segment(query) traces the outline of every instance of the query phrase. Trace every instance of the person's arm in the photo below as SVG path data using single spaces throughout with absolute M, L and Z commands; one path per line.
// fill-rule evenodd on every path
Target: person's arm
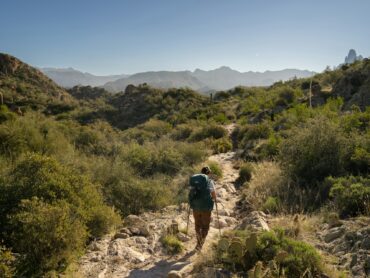
M 209 187 L 211 194 L 211 196 L 214 202 L 218 201 L 217 200 L 216 191 L 215 193 L 215 188 L 213 180 L 209 180 Z
M 212 191 L 211 194 L 213 201 L 216 202 L 217 200 L 216 194 L 215 191 Z

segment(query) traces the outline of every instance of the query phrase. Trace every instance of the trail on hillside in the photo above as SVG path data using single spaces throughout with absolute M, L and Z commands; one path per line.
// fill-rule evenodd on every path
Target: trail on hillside
M 184 277 L 188 277 L 199 254 L 194 251 L 196 244 L 196 238 L 194 228 L 194 221 L 191 214 L 190 218 L 189 231 L 188 235 L 180 233 L 180 237 L 183 242 L 185 250 L 180 254 L 171 256 L 165 253 L 159 238 L 169 227 L 178 225 L 180 230 L 186 228 L 188 214 L 187 205 L 183 204 L 179 206 L 169 206 L 157 212 L 147 212 L 137 217 L 133 216 L 128 217 L 129 225 L 113 236 L 107 236 L 101 240 L 92 243 L 87 252 L 80 260 L 80 271 L 83 276 L 91 278 L 96 277 L 100 278 L 119 277 L 167 277 L 169 272 L 176 271 Z M 208 159 L 219 163 L 223 172 L 223 177 L 216 182 L 216 190 L 218 197 L 219 223 L 216 214 L 216 210 L 213 211 L 210 230 L 205 244 L 201 253 L 206 253 L 211 244 L 218 236 L 218 225 L 220 224 L 221 232 L 234 228 L 237 222 L 234 211 L 238 197 L 235 189 L 234 183 L 238 176 L 238 171 L 233 168 L 233 162 L 236 152 L 228 152 L 220 154 L 213 155 Z M 226 127 L 229 133 L 234 129 L 232 125 Z
M 171 224 L 177 223 L 181 229 L 186 227 L 188 212 L 186 206 L 169 206 L 158 212 L 143 213 L 137 220 L 139 222 L 143 221 L 150 229 L 150 235 L 146 236 L 138 234 L 125 238 L 125 231 L 114 236 L 108 236 L 102 240 L 92 243 L 89 250 L 81 260 L 81 271 L 85 277 L 97 277 L 101 278 L 116 277 L 166 277 L 171 270 L 175 270 L 184 273 L 190 271 L 192 264 L 196 259 L 197 255 L 194 251 L 196 241 L 193 217 L 190 215 L 189 236 L 184 235 L 184 245 L 185 249 L 181 254 L 173 256 L 167 254 L 159 240 L 161 236 Z M 221 231 L 234 228 L 237 221 L 234 216 L 234 210 L 237 199 L 237 195 L 234 186 L 234 182 L 238 175 L 237 171 L 232 166 L 232 161 L 235 154 L 234 151 L 222 154 L 214 155 L 208 159 L 219 162 L 223 170 L 223 178 L 216 182 L 216 187 L 219 203 L 218 207 Z M 202 252 L 206 252 L 210 244 L 218 235 L 218 223 L 216 215 L 216 211 L 213 211 L 211 226 L 208 237 Z

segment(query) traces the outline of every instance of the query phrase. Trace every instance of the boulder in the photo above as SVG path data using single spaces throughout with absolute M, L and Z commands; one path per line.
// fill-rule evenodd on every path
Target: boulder
M 330 242 L 340 237 L 344 234 L 344 229 L 341 227 L 338 227 L 330 229 L 328 233 L 324 236 L 324 241 L 326 242 Z
M 139 263 L 144 262 L 146 258 L 145 257 L 143 254 L 131 248 L 126 246 L 122 246 L 118 253 L 118 254 L 126 260 L 133 263 Z
M 229 224 L 224 220 L 226 219 L 220 218 L 218 222 L 218 219 L 215 219 L 215 220 L 212 224 L 213 227 L 218 228 L 222 228 L 220 229 L 227 227 L 229 227 Z
M 191 240 L 190 236 L 187 235 L 181 232 L 180 231 L 177 235 L 178 239 L 183 242 L 187 242 Z
M 262 216 L 265 214 L 258 211 L 252 211 L 252 212 L 242 219 L 241 224 L 238 225 L 237 228 L 242 230 L 246 229 L 250 229 L 260 231 L 268 231 L 270 230 L 266 221 L 264 217 Z
M 182 278 L 182 274 L 180 272 L 173 270 L 169 272 L 167 276 L 167 278 Z
M 139 235 L 148 236 L 151 234 L 150 231 L 148 224 L 141 218 L 138 216 L 134 215 L 130 215 L 125 218 L 125 223 L 131 234 L 135 235 Z
M 130 237 L 130 235 L 126 233 L 123 233 L 119 232 L 114 235 L 114 239 L 125 239 L 129 237 Z
M 135 237 L 135 242 L 139 244 L 148 244 L 148 239 L 144 237 L 140 236 L 136 236 L 138 237 Z

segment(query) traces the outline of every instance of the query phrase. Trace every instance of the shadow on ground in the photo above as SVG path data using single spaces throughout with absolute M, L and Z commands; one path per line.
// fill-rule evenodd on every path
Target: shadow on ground
M 168 272 L 172 271 L 173 270 L 177 271 L 181 269 L 187 265 L 191 263 L 189 259 L 191 257 L 197 252 L 193 250 L 182 257 L 174 259 L 173 261 L 169 261 L 168 259 L 164 259 L 157 262 L 156 262 L 154 266 L 149 269 L 136 269 L 131 271 L 128 277 L 131 278 L 143 278 L 150 277 L 159 278 L 167 277 Z

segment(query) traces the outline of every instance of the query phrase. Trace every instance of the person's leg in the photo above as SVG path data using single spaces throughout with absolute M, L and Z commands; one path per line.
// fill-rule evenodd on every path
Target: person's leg
M 211 211 L 204 211 L 202 212 L 201 231 L 202 245 L 203 245 L 207 236 L 209 229 L 211 218 Z
M 202 221 L 201 216 L 201 212 L 199 211 L 194 211 L 193 209 L 193 213 L 195 225 L 195 229 L 197 241 L 197 248 L 201 247 L 202 243 L 201 221 Z

